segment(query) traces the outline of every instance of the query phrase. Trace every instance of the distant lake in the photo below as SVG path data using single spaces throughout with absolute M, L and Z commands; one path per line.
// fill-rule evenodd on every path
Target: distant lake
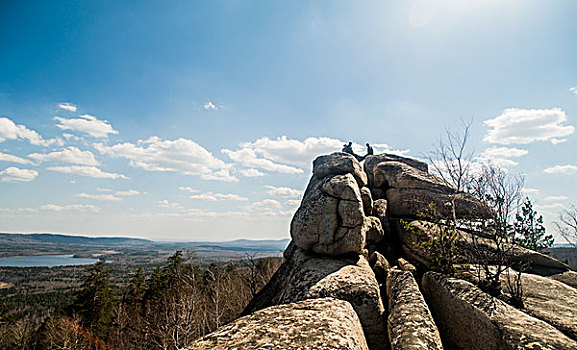
M 98 259 L 90 258 L 74 258 L 73 255 L 45 255 L 43 256 L 24 256 L 0 258 L 0 267 L 46 267 L 61 266 L 84 265 L 97 263 Z

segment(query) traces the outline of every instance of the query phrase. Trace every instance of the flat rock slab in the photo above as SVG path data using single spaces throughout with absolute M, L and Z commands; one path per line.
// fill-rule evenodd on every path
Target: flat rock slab
M 571 270 L 569 271 L 568 271 L 548 276 L 553 279 L 564 283 L 574 288 L 577 288 L 577 272 Z
M 428 268 L 432 268 L 434 265 L 429 255 L 414 243 L 426 241 L 436 233 L 440 229 L 434 224 L 416 220 L 409 223 L 409 225 L 417 229 L 420 234 L 416 233 L 402 225 L 399 220 L 392 220 L 395 226 L 402 244 L 403 251 L 412 263 L 417 262 Z M 549 256 L 519 246 L 515 246 L 507 249 L 507 256 L 506 258 L 509 263 L 529 263 L 533 274 L 539 274 L 544 270 L 548 276 L 548 271 L 564 272 L 570 269 L 567 265 Z M 472 264 L 476 262 L 477 256 L 476 251 L 483 251 L 483 258 L 487 258 L 489 264 L 496 264 L 498 260 L 491 260 L 496 254 L 496 246 L 494 242 L 488 239 L 471 234 L 463 231 L 459 231 L 459 238 L 456 242 L 458 253 L 459 251 L 458 263 L 466 264 L 468 263 Z
M 428 164 L 424 162 L 414 159 L 391 154 L 382 153 L 382 154 L 367 156 L 364 161 L 364 169 L 368 177 L 369 185 L 373 188 L 373 172 L 375 167 L 379 164 L 383 162 L 393 161 L 400 162 L 404 163 L 417 169 L 426 172 L 428 171 Z
M 548 323 L 555 327 L 571 338 L 577 341 L 577 290 L 563 283 L 550 278 L 536 275 L 523 273 L 521 276 L 522 287 L 525 298 L 523 311 Z M 514 277 L 515 271 L 508 270 L 502 279 L 507 280 L 507 274 L 511 274 L 511 281 Z M 508 292 L 508 284 L 504 282 L 504 289 Z
M 461 350 L 478 350 L 483 349 L 497 350 L 504 349 L 508 350 L 527 349 L 562 350 L 577 349 L 577 343 L 552 326 L 545 322 L 520 311 L 498 299 L 491 297 L 469 282 L 449 277 L 438 273 L 429 272 L 424 275 L 422 284 L 423 292 L 441 333 L 446 347 L 452 349 Z
M 425 171 L 420 170 L 401 162 L 393 161 L 379 163 L 373 170 L 373 186 L 377 187 L 414 188 L 425 189 L 449 194 L 457 191 L 453 188 L 443 180 Z
M 392 350 L 407 350 L 412 349 L 433 350 L 439 350 L 443 348 L 439 333 L 432 316 L 415 280 L 414 276 L 409 272 L 401 271 L 397 269 L 392 269 L 388 271 L 387 280 L 387 292 L 389 303 L 388 332 Z
M 486 205 L 469 194 L 462 193 L 450 194 L 427 189 L 413 188 L 391 188 L 386 191 L 390 215 L 396 217 L 417 217 L 419 213 L 425 213 L 431 203 L 435 205 L 436 210 L 439 216 L 444 217 L 451 215 L 451 208 L 450 204 L 454 199 L 456 211 L 455 212 L 457 218 L 489 218 L 491 215 L 491 209 Z
M 347 301 L 351 304 L 358 315 L 366 336 L 367 342 L 371 349 L 384 349 L 388 347 L 386 339 L 386 328 L 384 315 L 384 308 L 381 298 L 379 285 L 372 270 L 364 257 L 358 256 L 353 259 L 340 259 L 324 257 L 309 253 L 291 244 L 285 253 L 286 260 L 277 271 L 266 286 L 250 301 L 243 314 L 248 314 L 270 306 L 290 303 L 310 299 L 325 297 L 331 297 Z
M 270 307 L 240 318 L 220 328 L 197 341 L 186 349 L 192 350 L 225 349 L 231 350 L 282 349 L 320 349 L 368 350 L 361 325 L 355 312 L 349 303 L 341 300 L 330 298 L 319 298 L 283 305 Z

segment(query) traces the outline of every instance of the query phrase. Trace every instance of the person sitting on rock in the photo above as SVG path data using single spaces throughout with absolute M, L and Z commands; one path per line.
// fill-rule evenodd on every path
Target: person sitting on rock
M 373 147 L 368 143 L 366 143 L 367 151 L 367 156 L 366 154 L 364 158 L 365 158 L 370 155 L 373 155 L 374 153 Z
M 352 142 L 348 142 L 350 143 L 344 145 L 343 151 L 346 153 L 353 155 L 355 155 L 352 148 Z
M 345 151 L 343 152 L 350 154 L 355 157 L 355 159 L 360 162 L 365 158 L 362 156 L 358 156 L 360 155 L 355 154 L 352 148 L 352 142 L 348 142 L 350 143 L 346 144 L 343 150 Z

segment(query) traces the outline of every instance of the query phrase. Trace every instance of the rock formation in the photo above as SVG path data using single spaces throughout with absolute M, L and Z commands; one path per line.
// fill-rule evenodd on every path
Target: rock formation
M 349 303 L 334 298 L 318 298 L 271 307 L 240 318 L 195 342 L 187 349 L 210 350 L 219 349 L 258 350 L 262 349 L 293 350 L 309 349 L 314 350 L 328 349 L 345 350 L 368 350 L 359 320 L 355 312 Z
M 428 164 L 414 159 L 388 154 L 368 156 L 363 166 L 352 156 L 345 153 L 334 153 L 314 159 L 312 176 L 290 226 L 292 241 L 284 254 L 285 260 L 266 286 L 257 294 L 245 309 L 242 317 L 198 341 L 189 349 L 399 349 L 577 349 L 577 275 L 564 264 L 548 256 L 516 246 L 508 246 L 506 260 L 513 268 L 529 262 L 531 275 L 522 274 L 522 282 L 526 287 L 526 306 L 519 310 L 487 294 L 470 282 L 430 271 L 435 268 L 435 262 L 419 242 L 425 242 L 435 235 L 436 226 L 427 224 L 420 214 L 433 204 L 437 215 L 445 217 L 452 213 L 458 218 L 484 220 L 493 214 L 487 205 L 468 194 L 462 193 L 428 172 Z M 481 249 L 489 256 L 497 249 L 493 242 L 479 233 L 459 230 L 456 242 L 458 263 L 476 263 L 472 250 Z

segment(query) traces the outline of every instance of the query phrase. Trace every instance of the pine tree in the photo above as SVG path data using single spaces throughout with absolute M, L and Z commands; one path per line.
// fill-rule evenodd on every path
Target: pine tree
M 538 251 L 552 246 L 554 239 L 552 235 L 546 235 L 546 231 L 543 222 L 543 217 L 536 212 L 533 208 L 530 200 L 527 196 L 521 208 L 521 213 L 516 215 L 515 230 L 515 243 L 526 248 Z
M 73 311 L 80 316 L 84 327 L 89 327 L 94 335 L 105 340 L 110 330 L 113 318 L 113 309 L 115 302 L 115 298 L 110 288 L 110 274 L 112 270 L 106 267 L 104 259 L 102 259 L 85 270 L 85 275 L 81 278 L 82 283 L 81 287 L 72 306 Z

